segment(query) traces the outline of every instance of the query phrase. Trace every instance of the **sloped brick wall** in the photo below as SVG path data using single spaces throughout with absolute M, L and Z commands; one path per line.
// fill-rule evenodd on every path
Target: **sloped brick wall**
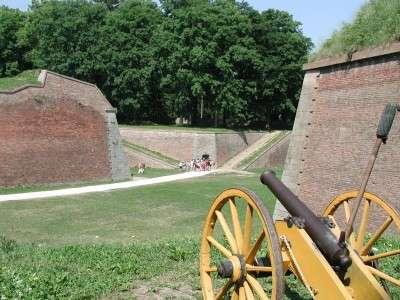
M 349 61 L 342 59 L 314 63 L 305 66 L 306 72 L 303 87 L 283 176 L 283 181 L 291 188 L 317 213 L 321 213 L 323 209 L 334 196 L 345 191 L 359 188 L 361 177 L 376 137 L 376 129 L 381 113 L 388 102 L 400 104 L 400 45 L 396 44 L 388 48 L 365 51 L 353 55 L 353 60 Z M 367 190 L 377 194 L 384 198 L 396 208 L 400 210 L 400 116 L 397 115 L 387 144 L 382 146 Z M 274 215 L 279 216 L 281 207 L 278 205 Z
M 274 169 L 277 167 L 283 167 L 287 154 L 288 149 L 290 142 L 290 133 L 281 140 L 276 143 L 270 148 L 262 154 L 253 162 L 246 168 L 250 170 L 255 168 Z
M 226 133 L 200 133 L 177 131 L 172 130 L 170 131 L 162 130 L 158 131 L 154 130 L 143 130 L 135 128 L 123 127 L 120 130 L 123 139 L 135 144 L 141 145 L 152 150 L 162 153 L 177 160 L 190 160 L 193 158 L 199 158 L 203 153 L 208 153 L 212 159 L 221 165 L 236 154 L 240 152 L 263 136 L 265 132 L 248 132 Z
M 41 75 L 42 85 L 38 87 L 28 86 L 9 92 L 0 92 L 0 186 L 11 186 L 15 185 L 62 182 L 73 182 L 112 179 L 112 158 L 110 154 L 110 143 L 108 134 L 110 130 L 106 112 L 111 106 L 98 89 L 93 85 L 54 73 L 42 71 Z

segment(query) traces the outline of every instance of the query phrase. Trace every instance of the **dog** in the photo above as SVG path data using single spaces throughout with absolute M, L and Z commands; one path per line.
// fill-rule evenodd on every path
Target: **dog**
M 138 166 L 138 173 L 136 174 L 143 174 L 145 169 L 145 164 L 143 163 L 139 163 Z

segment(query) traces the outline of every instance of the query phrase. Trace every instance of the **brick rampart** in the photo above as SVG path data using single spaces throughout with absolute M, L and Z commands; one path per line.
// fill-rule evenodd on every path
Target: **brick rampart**
M 120 128 L 122 138 L 135 144 L 141 145 L 152 150 L 162 153 L 177 160 L 189 160 L 195 157 L 201 157 L 202 154 L 206 153 L 210 154 L 211 159 L 216 161 L 219 166 L 232 157 L 263 136 L 264 132 L 249 132 L 227 133 L 199 133 L 179 131 L 153 130 L 145 130 L 126 127 Z
M 113 167 L 116 163 L 111 151 L 115 144 L 121 143 L 112 131 L 112 122 L 117 122 L 109 115 L 112 107 L 95 85 L 47 71 L 42 71 L 40 77 L 42 86 L 25 86 L 13 91 L 0 92 L 0 161 L 0 186 L 62 182 L 73 182 L 112 179 L 126 179 L 129 175 L 127 167 L 123 170 L 113 171 Z M 121 161 L 125 158 L 118 157 Z
M 274 169 L 278 167 L 283 167 L 287 155 L 288 149 L 290 142 L 290 134 L 288 134 L 269 148 L 263 153 L 255 160 L 246 167 L 246 169 L 264 168 L 265 169 Z
M 306 65 L 304 82 L 283 175 L 283 181 L 317 213 L 321 213 L 323 209 L 334 196 L 345 191 L 358 188 L 363 172 L 376 137 L 376 130 L 380 115 L 387 102 L 400 104 L 400 44 L 394 44 L 387 48 L 374 49 L 354 54 L 351 60 L 346 61 L 341 58 Z M 382 146 L 374 169 L 367 190 L 384 198 L 396 208 L 400 209 L 400 119 L 397 115 L 387 144 Z M 277 204 L 274 217 L 281 217 L 280 208 Z

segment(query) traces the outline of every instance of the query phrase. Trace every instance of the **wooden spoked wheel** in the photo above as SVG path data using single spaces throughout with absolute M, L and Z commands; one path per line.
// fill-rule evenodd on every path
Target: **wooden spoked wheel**
M 362 200 L 356 221 L 353 227 L 353 233 L 350 237 L 349 242 L 350 246 L 358 253 L 363 261 L 374 276 L 378 278 L 387 292 L 395 291 L 400 294 L 400 240 L 399 236 L 400 230 L 400 217 L 398 212 L 385 201 L 372 193 L 366 192 Z M 324 212 L 324 216 L 333 216 L 341 230 L 345 230 L 346 223 L 349 219 L 351 215 L 353 206 L 358 193 L 357 191 L 351 191 L 338 196 L 331 201 Z M 392 239 L 386 239 L 390 236 Z
M 241 300 L 250 299 L 282 299 L 284 289 L 281 249 L 277 234 L 271 217 L 260 198 L 252 192 L 242 188 L 224 190 L 215 200 L 208 214 L 203 230 L 200 253 L 200 269 L 201 285 L 204 299 L 237 299 Z

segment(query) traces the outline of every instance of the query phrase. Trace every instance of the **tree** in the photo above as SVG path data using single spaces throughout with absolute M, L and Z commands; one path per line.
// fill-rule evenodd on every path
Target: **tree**
M 165 15 L 164 21 L 157 34 L 159 65 L 162 69 L 161 92 L 165 100 L 169 115 L 173 117 L 182 116 L 192 120 L 193 125 L 220 119 L 229 126 L 239 126 L 246 123 L 247 111 L 247 102 L 245 98 L 248 92 L 247 85 L 253 85 L 247 80 L 249 75 L 253 77 L 257 63 L 257 52 L 253 51 L 255 44 L 251 36 L 251 28 L 250 19 L 242 13 L 239 6 L 233 1 L 187 1 L 163 1 L 162 5 Z
M 263 123 L 273 127 L 279 127 L 290 128 L 294 120 L 295 114 L 303 79 L 302 65 L 307 61 L 307 56 L 312 46 L 311 40 L 303 35 L 301 29 L 301 23 L 294 21 L 291 15 L 286 12 L 277 10 L 268 10 L 258 14 L 253 14 L 253 36 L 256 41 L 259 52 L 262 58 L 262 67 L 263 71 L 261 75 L 258 79 L 256 96 L 251 99 L 251 110 L 253 113 L 253 122 L 259 126 Z
M 32 64 L 35 68 L 45 68 L 97 84 L 114 106 L 118 107 L 120 121 L 132 123 L 149 121 L 156 122 L 170 122 L 177 117 L 189 118 L 193 125 L 209 125 L 233 127 L 253 127 L 257 128 L 290 127 L 293 121 L 303 75 L 301 68 L 311 47 L 311 41 L 301 33 L 301 24 L 293 20 L 292 16 L 283 11 L 269 10 L 261 13 L 251 8 L 247 3 L 230 0 L 160 0 L 160 6 L 149 0 L 33 0 L 30 12 L 24 13 L 4 8 L 0 9 L 0 77 L 18 72 Z
M 119 109 L 121 119 L 126 122 L 137 122 L 151 120 L 164 120 L 163 105 L 157 94 L 157 83 L 158 77 L 155 71 L 157 63 L 154 59 L 154 55 L 151 44 L 151 40 L 155 29 L 161 22 L 161 14 L 156 5 L 150 1 L 131 0 L 133 1 L 126 1 L 117 9 L 108 14 L 106 21 L 101 33 L 101 43 L 98 51 L 105 66 L 108 81 L 102 87 L 109 92 L 109 97 Z
M 26 14 L 16 9 L 11 9 L 4 6 L 0 6 L 0 77 L 11 76 L 21 72 L 25 69 L 30 67 L 29 63 L 26 59 L 25 55 L 27 48 L 18 43 L 18 36 L 19 32 L 24 25 L 26 18 Z
M 49 0 L 37 2 L 33 5 L 20 37 L 20 43 L 24 45 L 31 45 L 33 49 L 29 52 L 29 56 L 35 67 L 49 69 L 64 74 L 92 82 L 101 82 L 104 78 L 104 67 L 101 61 L 98 60 L 97 47 L 99 40 L 100 30 L 106 16 L 107 10 L 103 6 L 82 0 L 64 1 Z
M 97 3 L 101 3 L 103 4 L 110 10 L 116 9 L 121 3 L 121 0 L 93 0 L 93 2 Z

